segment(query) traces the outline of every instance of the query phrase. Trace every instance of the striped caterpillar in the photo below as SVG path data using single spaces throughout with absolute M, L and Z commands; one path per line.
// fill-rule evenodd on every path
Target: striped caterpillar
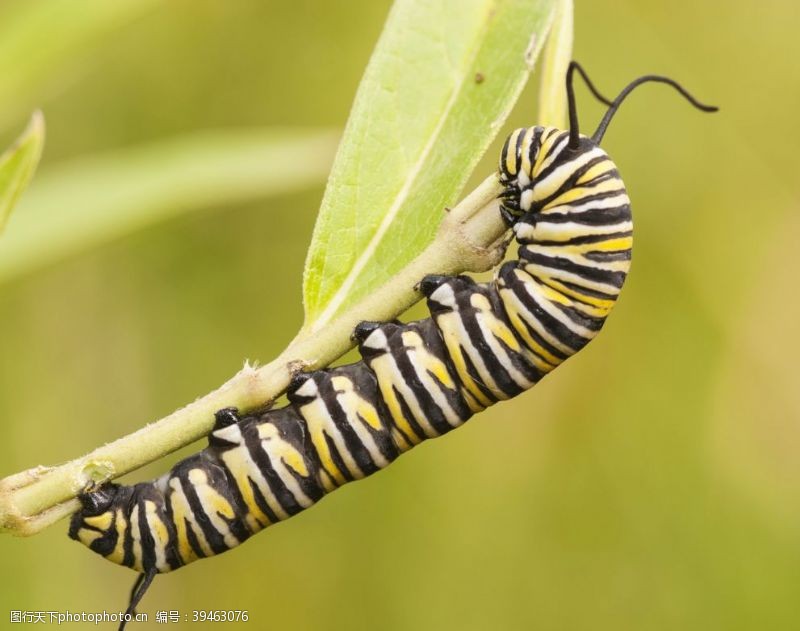
M 363 359 L 355 364 L 298 375 L 289 387 L 287 407 L 241 417 L 235 408 L 220 409 L 206 449 L 182 461 L 158 480 L 128 486 L 106 483 L 81 495 L 82 509 L 73 516 L 68 534 L 111 561 L 139 571 L 127 614 L 132 612 L 157 573 L 167 572 L 235 547 L 264 528 L 304 510 L 341 485 L 376 472 L 419 443 L 451 431 L 488 406 L 524 392 L 597 336 L 615 302 L 631 265 L 632 221 L 629 197 L 615 165 L 599 144 L 612 118 L 632 89 L 651 80 L 673 86 L 694 106 L 708 112 L 716 109 L 699 103 L 672 79 L 651 75 L 637 78 L 611 102 L 600 95 L 575 61 L 567 72 L 570 130 L 541 126 L 517 129 L 507 139 L 500 155 L 501 215 L 519 243 L 518 259 L 501 265 L 491 282 L 479 283 L 466 276 L 426 276 L 418 287 L 427 300 L 430 317 L 413 323 L 361 323 L 354 332 Z M 576 69 L 608 109 L 593 137 L 580 136 L 572 80 Z

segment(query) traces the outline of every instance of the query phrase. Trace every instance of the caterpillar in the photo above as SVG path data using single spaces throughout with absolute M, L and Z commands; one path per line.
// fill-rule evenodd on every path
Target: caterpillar
M 499 212 L 518 242 L 518 259 L 504 263 L 490 282 L 480 283 L 466 276 L 427 275 L 419 284 L 431 316 L 416 322 L 363 322 L 353 331 L 362 359 L 354 364 L 297 375 L 289 386 L 287 407 L 242 416 L 234 407 L 218 410 L 207 448 L 180 462 L 158 480 L 127 486 L 107 483 L 79 495 L 82 507 L 72 518 L 68 534 L 100 555 L 140 573 L 132 592 L 127 613 L 131 614 L 156 575 L 231 549 L 266 527 L 306 509 L 343 484 L 373 474 L 422 441 L 445 434 L 490 405 L 519 395 L 585 346 L 600 331 L 619 294 L 630 268 L 633 228 L 630 201 L 616 165 L 599 145 L 618 107 L 635 88 L 646 82 L 668 83 L 701 111 L 717 109 L 700 103 L 672 79 L 650 74 L 630 82 L 612 102 L 600 95 L 578 63 L 571 62 L 566 78 L 570 130 L 539 126 L 517 129 L 508 136 L 500 155 L 498 177 L 503 186 Z M 577 70 L 593 94 L 609 107 L 592 137 L 580 135 L 572 80 Z

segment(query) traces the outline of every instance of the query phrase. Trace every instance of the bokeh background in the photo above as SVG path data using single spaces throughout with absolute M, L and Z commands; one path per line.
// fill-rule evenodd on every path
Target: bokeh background
M 344 488 L 317 506 L 233 551 L 156 580 L 140 610 L 246 609 L 251 622 L 225 625 L 266 629 L 787 629 L 800 627 L 800 389 L 797 360 L 800 343 L 797 247 L 800 219 L 797 148 L 800 144 L 799 6 L 784 0 L 714 2 L 619 0 L 597 3 L 577 0 L 575 55 L 608 93 L 641 73 L 660 72 L 680 79 L 701 98 L 722 106 L 716 116 L 701 115 L 663 88 L 643 89 L 623 107 L 604 143 L 626 178 L 638 222 L 633 271 L 619 304 L 600 338 L 530 392 L 481 415 L 457 432 L 420 447 L 374 478 Z M 281 351 L 301 323 L 301 272 L 324 180 L 291 193 L 225 198 L 3 281 L 0 287 L 0 474 L 68 460 L 168 413 L 220 384 L 249 359 L 267 361 Z M 125 0 L 126 9 L 105 15 L 113 2 L 39 3 L 2 0 L 0 20 L 21 39 L 0 41 L 0 57 L 28 47 L 25 57 L 1 62 L 16 72 L 1 76 L 0 146 L 9 144 L 35 106 L 42 106 L 49 126 L 44 160 L 29 193 L 64 165 L 205 129 L 267 127 L 340 129 L 391 2 Z M 66 539 L 66 522 L 30 539 L 1 538 L 0 627 L 7 624 L 9 610 L 99 611 L 123 609 L 134 575 Z M 533 86 L 524 95 L 507 128 L 535 122 Z M 602 110 L 580 92 L 583 128 L 590 129 Z M 165 460 L 127 479 L 152 477 L 170 466 Z M 483 178 L 494 162 L 494 149 L 475 177 Z

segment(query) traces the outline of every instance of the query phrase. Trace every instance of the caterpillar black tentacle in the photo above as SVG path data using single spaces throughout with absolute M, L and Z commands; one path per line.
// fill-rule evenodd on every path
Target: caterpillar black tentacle
M 426 276 L 418 287 L 427 300 L 430 318 L 414 322 L 363 322 L 353 332 L 363 360 L 350 365 L 295 376 L 289 389 L 287 407 L 241 417 L 233 407 L 220 410 L 207 448 L 177 464 L 171 471 L 153 482 L 124 486 L 109 483 L 81 497 L 83 508 L 73 516 L 69 534 L 109 560 L 143 573 L 132 594 L 130 613 L 155 575 L 235 547 L 260 530 L 304 510 L 341 485 L 377 472 L 418 443 L 451 431 L 488 406 L 522 393 L 588 343 L 601 329 L 620 292 L 630 266 L 633 227 L 629 199 L 615 164 L 592 138 L 577 135 L 577 118 L 571 80 L 576 65 L 571 65 L 567 80 L 572 128 L 569 132 L 550 127 L 521 128 L 510 134 L 500 155 L 501 212 L 519 244 L 518 259 L 502 265 L 491 282 L 481 284 L 466 276 Z M 587 81 L 593 93 L 610 104 L 598 137 L 631 88 L 653 78 L 645 77 L 632 83 L 611 103 Z M 695 105 L 700 106 L 679 85 L 667 80 Z

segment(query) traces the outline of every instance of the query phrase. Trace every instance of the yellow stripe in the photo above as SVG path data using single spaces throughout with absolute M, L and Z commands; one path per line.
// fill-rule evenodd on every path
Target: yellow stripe
M 459 314 L 451 312 L 438 316 L 436 320 L 444 339 L 451 360 L 454 364 L 457 372 L 463 384 L 470 393 L 483 408 L 489 407 L 492 403 L 480 389 L 469 373 L 463 358 L 459 337 L 457 333 L 451 329 L 450 323 L 454 318 L 460 321 Z
M 115 524 L 117 539 L 114 549 L 106 557 L 109 561 L 121 565 L 124 560 L 124 551 L 125 535 L 127 528 L 127 521 L 121 509 L 117 509 L 116 513 Z
M 579 186 L 584 184 L 599 176 L 614 170 L 616 166 L 606 155 L 603 160 L 593 166 L 584 173 L 576 182 Z
M 539 173 L 543 163 L 549 155 L 558 136 L 558 130 L 552 127 L 545 130 L 542 135 L 543 141 L 540 139 L 541 146 L 538 153 L 531 175 L 535 173 Z
M 84 528 L 78 529 L 78 538 L 80 542 L 89 547 L 96 539 L 103 537 L 103 533 L 97 531 Z
M 612 178 L 591 187 L 584 187 L 576 186 L 563 193 L 558 197 L 547 205 L 543 212 L 551 211 L 557 206 L 575 204 L 579 202 L 584 198 L 596 194 L 617 191 L 624 194 L 625 190 L 621 180 L 617 178 Z
M 242 452 L 246 448 L 241 442 L 237 448 L 226 450 L 222 455 L 222 459 L 235 481 L 244 502 L 248 510 L 248 514 L 245 518 L 250 529 L 255 532 L 270 524 L 270 519 L 258 506 L 249 476 L 249 463 Z
M 530 160 L 530 149 L 533 138 L 533 128 L 528 128 L 523 139 L 521 150 L 521 165 L 520 170 L 530 176 L 532 167 Z
M 340 486 L 347 481 L 334 462 L 324 432 L 326 425 L 334 423 L 328 414 L 322 400 L 319 396 L 310 403 L 300 408 L 300 413 L 306 421 L 312 441 L 325 471 Z
M 505 171 L 511 175 L 516 175 L 517 171 L 516 166 L 516 147 L 517 139 L 522 130 L 523 129 L 515 129 L 509 137 L 505 159 Z
M 515 305 L 516 299 L 514 301 L 510 300 L 504 300 L 505 307 L 514 328 L 521 336 L 524 340 L 528 348 L 532 350 L 537 368 L 548 372 L 560 364 L 562 360 L 552 354 L 540 345 L 530 334 Z M 502 289 L 500 295 L 509 294 L 513 295 L 513 291 L 506 289 Z
M 281 437 L 276 427 L 271 423 L 264 423 L 258 426 L 259 437 L 263 440 L 272 440 L 271 451 L 275 453 L 291 468 L 300 475 L 304 477 L 309 477 L 309 472 L 306 463 L 301 453 L 293 446 Z
M 387 354 L 378 359 L 381 361 L 372 361 L 371 366 L 376 375 L 383 400 L 389 410 L 394 425 L 398 427 L 405 436 L 407 441 L 411 442 L 410 447 L 420 443 L 422 438 L 414 432 L 408 420 L 404 415 L 393 386 L 392 377 L 394 366 L 387 366 L 386 362 L 393 361 Z
M 189 509 L 188 502 L 181 487 L 180 482 L 177 478 L 172 478 L 169 482 L 172 491 L 170 495 L 170 500 L 176 532 L 178 545 L 178 552 L 184 564 L 199 558 L 189 543 L 186 525 Z
M 86 525 L 105 531 L 109 529 L 112 523 L 113 518 L 113 514 L 110 510 L 100 515 L 91 517 L 87 517 L 83 520 Z
M 138 571 L 143 571 L 143 557 L 141 541 L 141 535 L 139 521 L 139 506 L 137 503 L 131 512 L 130 516 L 132 548 L 133 563 L 129 566 Z
M 156 557 L 156 566 L 159 571 L 167 571 L 171 569 L 166 561 L 166 548 L 169 542 L 169 535 L 166 526 L 158 515 L 155 502 L 147 500 L 145 503 L 145 512 L 151 535 L 154 541 L 154 553 Z
M 584 309 L 591 306 L 595 309 L 597 317 L 604 317 L 615 304 L 615 300 L 611 299 L 605 299 L 594 297 L 572 289 L 564 285 L 556 279 L 549 278 L 541 281 L 555 290 L 565 295 L 575 299 L 573 306 Z M 585 312 L 591 313 L 589 310 Z

